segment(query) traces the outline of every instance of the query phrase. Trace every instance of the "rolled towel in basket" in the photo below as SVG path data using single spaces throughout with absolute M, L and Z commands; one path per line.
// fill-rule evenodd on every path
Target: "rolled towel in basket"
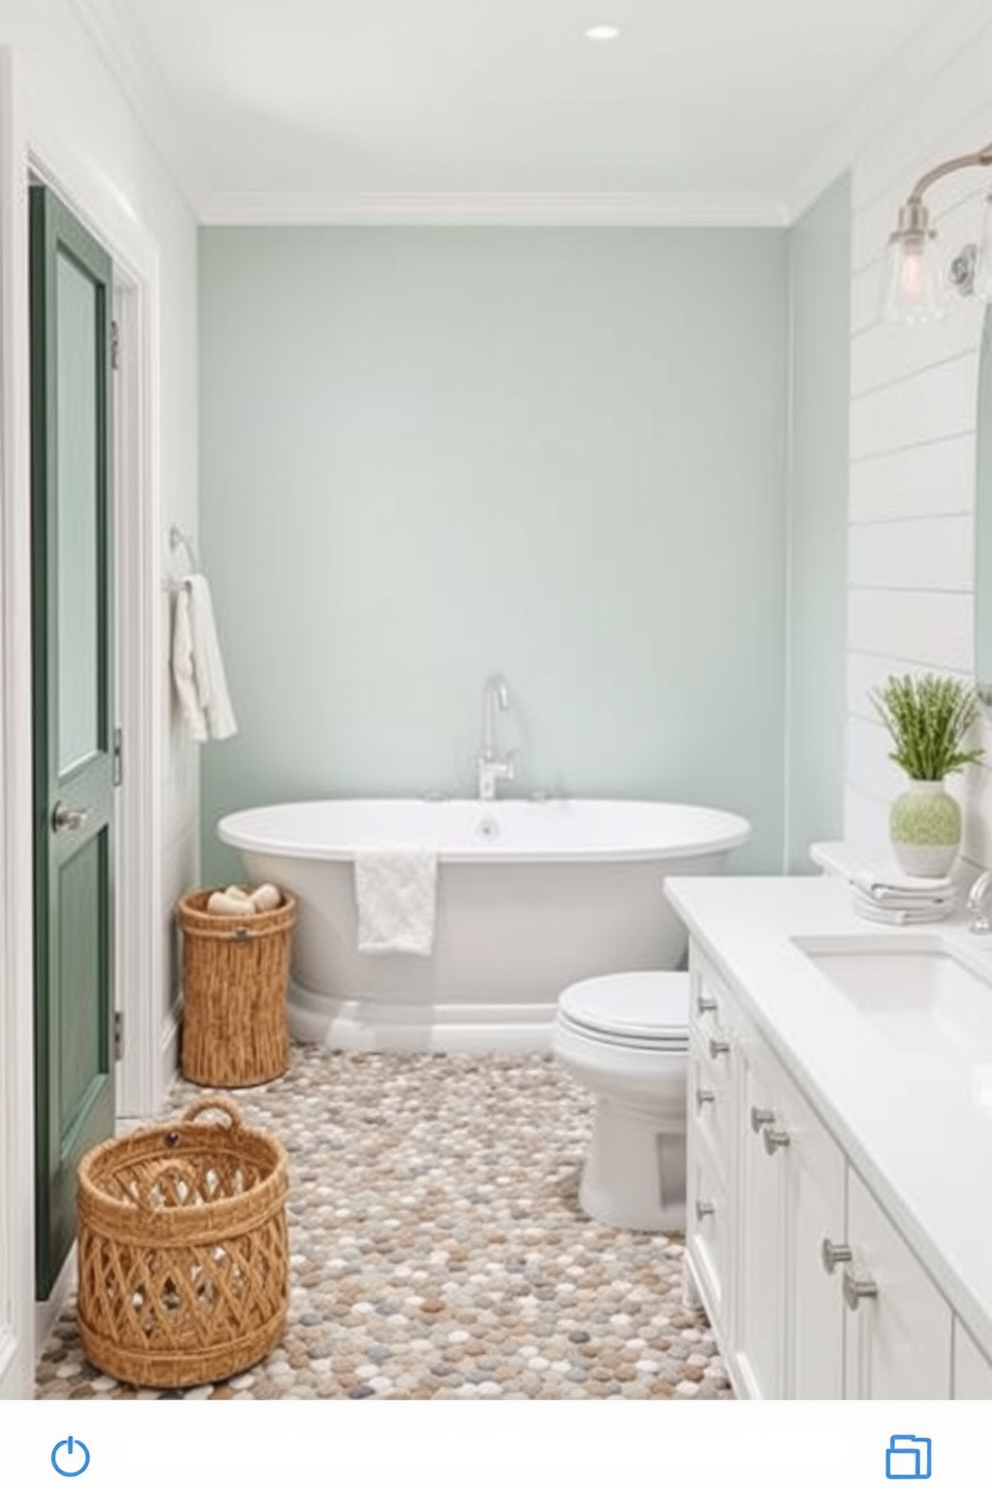
M 282 894 L 276 886 L 270 883 L 264 883 L 254 888 L 249 897 L 254 909 L 259 912 L 266 912 L 278 908 L 282 902 Z
M 227 890 L 216 890 L 209 898 L 206 905 L 207 912 L 211 914 L 234 916 L 253 915 L 256 911 L 256 907 L 251 898 L 246 895 L 236 895 Z
M 376 954 L 394 952 L 427 955 L 432 953 L 435 927 L 437 855 L 434 849 L 397 847 L 380 849 L 361 849 L 356 852 L 354 863 L 355 884 L 358 919 L 358 952 Z

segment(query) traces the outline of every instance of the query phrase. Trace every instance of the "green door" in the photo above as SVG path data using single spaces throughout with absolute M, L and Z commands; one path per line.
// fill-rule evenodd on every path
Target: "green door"
M 76 1180 L 79 1158 L 88 1147 L 112 1133 L 114 1120 L 113 867 L 114 743 L 112 703 L 111 548 L 110 516 L 112 263 L 104 250 L 45 187 L 30 192 L 34 787 L 36 1262 L 37 1297 L 47 1297 L 74 1240 Z

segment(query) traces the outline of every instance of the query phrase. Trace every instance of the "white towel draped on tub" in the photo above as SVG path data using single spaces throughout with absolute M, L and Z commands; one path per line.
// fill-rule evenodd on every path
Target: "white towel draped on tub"
M 364 953 L 401 952 L 429 956 L 433 949 L 436 903 L 437 856 L 434 849 L 395 847 L 378 849 L 358 849 L 355 854 L 354 867 L 358 923 L 358 951 Z
M 184 578 L 176 596 L 172 640 L 172 671 L 182 710 L 192 736 L 198 742 L 225 739 L 237 732 L 237 726 L 230 700 L 215 625 L 209 586 L 203 575 L 195 574 Z

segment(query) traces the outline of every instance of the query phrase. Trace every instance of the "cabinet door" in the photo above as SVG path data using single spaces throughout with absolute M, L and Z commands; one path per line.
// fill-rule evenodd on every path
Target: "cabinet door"
M 848 1168 L 848 1232 L 853 1259 L 844 1267 L 842 1280 L 846 1309 L 845 1341 L 846 1363 L 845 1381 L 847 1398 L 886 1399 L 949 1399 L 951 1390 L 952 1316 L 950 1308 L 916 1258 L 856 1173 Z
M 686 1248 L 690 1274 L 702 1303 L 724 1346 L 728 1303 L 727 1275 L 728 1269 L 728 1239 L 731 1220 L 723 1180 L 707 1145 L 699 1140 L 690 1144 L 688 1164 L 688 1208 L 689 1222 Z
M 844 1394 L 844 1364 L 843 1305 L 841 1299 L 841 1265 L 829 1272 L 824 1262 L 825 1241 L 829 1260 L 833 1247 L 842 1246 L 846 1236 L 845 1213 L 845 1157 L 813 1111 L 790 1082 L 779 1098 L 784 1126 L 790 1137 L 787 1159 L 787 1323 L 788 1349 L 786 1395 L 793 1399 L 842 1399 Z
M 783 1398 L 785 1384 L 785 1249 L 786 1147 L 775 1145 L 779 1135 L 783 1135 L 772 1070 L 755 1045 L 742 1052 L 743 1129 L 737 1194 L 739 1230 L 739 1290 L 734 1360 L 748 1396 L 755 1398 Z

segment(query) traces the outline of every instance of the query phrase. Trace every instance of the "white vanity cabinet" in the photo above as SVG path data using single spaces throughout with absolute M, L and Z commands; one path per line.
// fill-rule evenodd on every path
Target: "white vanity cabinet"
M 695 942 L 690 957 L 692 980 L 688 1138 L 690 1197 L 687 1238 L 688 1277 L 706 1306 L 738 1394 L 753 1398 L 949 1398 L 992 1394 L 992 1366 L 954 1316 L 952 1309 L 804 1094 L 765 1041 L 730 986 Z

